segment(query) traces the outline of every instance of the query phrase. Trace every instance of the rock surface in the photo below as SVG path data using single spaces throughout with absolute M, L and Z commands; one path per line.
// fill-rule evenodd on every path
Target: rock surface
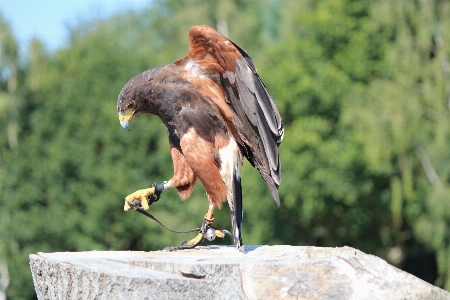
M 382 259 L 349 247 L 329 248 L 286 246 L 246 246 L 243 254 L 232 247 L 220 246 L 208 246 L 189 250 L 175 251 L 134 252 L 126 251 L 107 251 L 40 253 L 30 255 L 30 265 L 36 291 L 39 299 L 450 299 L 450 293 L 444 291 L 390 265 Z

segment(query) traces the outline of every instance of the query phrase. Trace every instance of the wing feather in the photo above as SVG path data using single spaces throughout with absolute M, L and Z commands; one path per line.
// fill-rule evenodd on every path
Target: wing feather
M 257 73 L 255 66 L 250 56 L 240 47 L 208 26 L 193 26 L 190 31 L 190 54 L 183 60 L 193 60 L 202 69 L 204 74 L 210 78 L 220 78 L 219 83 L 225 92 L 227 104 L 234 113 L 232 122 L 236 129 L 243 144 L 240 145 L 244 155 L 258 170 L 268 186 L 275 200 L 279 206 L 279 198 L 277 190 L 281 180 L 281 168 L 279 159 L 278 148 L 283 138 L 284 133 L 282 120 L 277 108 L 270 94 Z
M 255 95 L 259 106 L 264 114 L 266 122 L 275 137 L 277 137 L 281 140 L 283 135 L 282 128 L 282 121 L 275 104 L 272 98 L 265 87 L 259 76 L 255 73 L 249 68 L 251 66 L 245 65 L 245 61 L 239 61 L 237 64 L 236 72 L 240 78 L 242 78 L 247 88 L 251 93 Z M 245 88 L 239 89 L 244 93 Z

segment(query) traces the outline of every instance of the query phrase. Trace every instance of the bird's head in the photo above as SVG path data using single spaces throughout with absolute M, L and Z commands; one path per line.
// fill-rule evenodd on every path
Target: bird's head
M 121 126 L 128 131 L 129 123 L 134 116 L 143 113 L 152 113 L 151 109 L 152 105 L 151 101 L 152 91 L 152 87 L 151 82 L 155 75 L 159 72 L 159 68 L 157 69 L 149 70 L 141 73 L 130 79 L 121 90 L 117 100 L 117 112 Z
M 130 120 L 132 119 L 136 112 L 136 108 L 135 110 L 136 105 L 136 101 L 134 100 L 129 100 L 127 104 L 124 109 L 122 109 L 119 113 L 119 120 L 122 127 L 126 130 L 128 130 Z
M 117 111 L 119 119 L 121 126 L 128 131 L 129 123 L 134 116 L 139 113 L 140 105 L 137 105 L 142 102 L 140 98 L 140 94 L 138 93 L 139 81 L 141 73 L 128 81 L 122 89 L 118 97 L 117 102 Z

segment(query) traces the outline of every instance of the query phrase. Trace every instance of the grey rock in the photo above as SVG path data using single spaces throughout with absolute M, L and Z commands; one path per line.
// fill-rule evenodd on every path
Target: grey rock
M 289 299 L 450 299 L 449 293 L 392 266 L 380 258 L 349 247 L 329 248 L 290 246 L 246 246 L 244 251 L 240 252 L 229 246 L 207 246 L 189 250 L 140 252 L 122 251 L 103 251 L 40 253 L 30 255 L 30 265 L 38 299 Z

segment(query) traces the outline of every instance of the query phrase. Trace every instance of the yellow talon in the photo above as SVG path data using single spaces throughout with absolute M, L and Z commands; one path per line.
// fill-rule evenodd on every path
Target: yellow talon
M 154 193 L 155 187 L 151 187 L 153 188 L 150 188 L 138 190 L 131 194 L 126 197 L 125 200 L 124 211 L 128 211 L 131 207 L 128 202 L 130 201 L 137 200 L 141 201 L 141 204 L 144 209 L 144 210 L 148 210 L 149 206 L 146 197 Z M 136 210 L 136 207 L 133 207 L 134 210 Z
M 131 208 L 129 204 L 128 205 L 128 201 L 125 201 L 124 207 L 124 211 L 127 211 Z
M 200 232 L 196 237 L 188 241 L 183 242 L 183 245 L 191 246 L 198 243 L 202 238 L 202 234 Z
M 223 238 L 225 237 L 225 233 L 224 233 L 221 231 L 216 229 L 215 231 L 215 235 L 218 237 Z

